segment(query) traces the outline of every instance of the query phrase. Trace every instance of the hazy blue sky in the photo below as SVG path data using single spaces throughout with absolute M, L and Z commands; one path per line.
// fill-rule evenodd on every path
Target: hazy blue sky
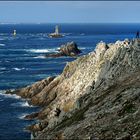
M 86 23 L 117 22 L 140 22 L 140 2 L 138 1 L 128 1 L 130 2 L 122 1 L 116 1 L 118 2 L 112 1 L 82 1 L 53 1 L 49 1 L 43 2 L 39 1 L 37 2 L 33 1 L 27 2 L 22 1 L 20 2 L 14 1 L 16 2 L 2 2 L 1 0 L 0 5 L 0 22 L 20 22 L 25 23 L 29 22 L 40 23 L 44 22 L 47 23 L 53 23 L 57 22 L 62 23 L 66 22 L 67 23 L 75 23 L 77 22 Z

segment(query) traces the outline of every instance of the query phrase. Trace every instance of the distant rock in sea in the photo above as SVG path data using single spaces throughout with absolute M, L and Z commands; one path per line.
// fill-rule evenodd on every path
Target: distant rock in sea
M 63 45 L 61 45 L 60 49 L 57 50 L 60 52 L 54 53 L 46 54 L 46 57 L 54 57 L 69 56 L 76 56 L 81 53 L 81 50 L 79 50 L 76 43 L 74 42 L 69 42 Z
M 67 63 L 61 75 L 54 77 L 49 77 L 48 79 L 40 81 L 34 84 L 24 88 L 9 92 L 8 92 L 12 94 L 16 94 L 29 100 L 30 100 L 30 104 L 42 106 L 42 108 L 40 111 L 27 116 L 26 115 L 26 119 L 38 119 L 39 121 L 27 127 L 27 129 L 31 131 L 32 135 L 32 139 L 85 139 L 110 140 L 114 139 L 123 140 L 136 140 L 140 139 L 140 67 L 140 48 L 139 39 L 132 40 L 118 41 L 114 43 L 107 44 L 103 42 L 98 43 L 94 51 L 86 55 L 80 57 L 74 61 Z

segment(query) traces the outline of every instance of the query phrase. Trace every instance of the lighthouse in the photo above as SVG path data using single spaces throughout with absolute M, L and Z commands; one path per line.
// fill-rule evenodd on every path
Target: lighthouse
M 51 38 L 58 38 L 63 37 L 63 35 L 59 33 L 59 26 L 57 24 L 55 27 L 55 32 L 54 33 L 50 33 L 48 36 Z
M 55 34 L 58 35 L 59 33 L 59 28 L 57 24 L 55 27 Z
M 14 30 L 13 35 L 16 36 L 16 30 Z

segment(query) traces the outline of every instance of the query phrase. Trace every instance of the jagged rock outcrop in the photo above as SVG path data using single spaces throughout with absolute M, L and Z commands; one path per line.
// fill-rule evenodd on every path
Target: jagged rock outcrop
M 54 57 L 69 56 L 76 56 L 81 53 L 81 50 L 79 50 L 76 43 L 74 42 L 69 42 L 63 45 L 61 45 L 60 49 L 57 50 L 60 52 L 54 53 L 46 54 L 46 57 Z
M 35 96 L 37 94 L 42 91 L 43 88 L 48 86 L 50 82 L 51 83 L 54 79 L 56 77 L 52 76 L 54 77 L 49 77 L 45 79 L 44 79 L 41 81 L 39 81 L 30 86 L 28 86 L 24 88 L 18 89 L 13 91 L 9 90 L 7 90 L 5 94 L 17 94 L 17 95 L 22 97 L 23 98 L 31 98 Z
M 107 44 L 101 41 L 97 46 L 95 50 L 87 55 L 80 57 L 74 61 L 67 64 L 63 71 L 63 73 L 57 77 L 52 79 L 50 83 L 43 87 L 39 92 L 34 94 L 27 95 L 31 93 L 27 91 L 26 94 L 30 99 L 31 104 L 43 106 L 42 110 L 41 110 L 35 114 L 28 116 L 31 119 L 35 118 L 41 120 L 35 124 L 33 124 L 26 129 L 30 130 L 32 133 L 32 139 L 85 139 L 110 140 L 114 139 L 121 140 L 128 140 L 126 139 L 139 140 L 140 138 L 140 50 L 139 39 L 131 41 L 132 40 L 118 41 L 115 43 Z M 16 92 L 12 91 L 12 93 L 16 93 L 19 95 L 17 91 Z

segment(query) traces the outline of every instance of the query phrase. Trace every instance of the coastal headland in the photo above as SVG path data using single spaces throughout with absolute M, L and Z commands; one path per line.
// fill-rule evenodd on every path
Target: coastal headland
M 62 73 L 56 77 L 49 77 L 26 87 L 12 91 L 7 91 L 6 94 L 16 94 L 28 100 L 29 104 L 42 107 L 40 111 L 26 116 L 25 119 L 33 119 L 38 120 L 36 123 L 26 127 L 31 133 L 31 139 L 88 139 L 90 140 L 95 139 L 99 140 L 103 139 L 106 140 L 113 139 L 124 140 L 131 139 L 136 140 L 140 139 L 140 69 L 140 40 L 138 39 L 130 40 L 126 39 L 126 40 L 107 44 L 103 42 L 98 43 L 95 50 L 86 55 L 82 56 L 78 58 L 74 61 L 67 63 Z

